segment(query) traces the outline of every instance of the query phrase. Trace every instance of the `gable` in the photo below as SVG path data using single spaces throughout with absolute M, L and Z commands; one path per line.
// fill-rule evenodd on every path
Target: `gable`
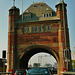
M 47 13 L 45 14 L 49 13 L 55 13 L 55 14 L 52 15 L 56 16 L 54 15 L 56 14 L 55 11 L 46 4 L 47 3 L 42 2 L 40 3 L 36 3 L 32 4 L 29 8 L 25 10 L 25 12 L 29 12 L 34 13 L 38 16 L 39 16 L 39 17 L 43 15 L 41 14 L 44 14 Z
M 45 3 L 43 2 L 39 2 L 41 3 L 34 3 L 28 8 L 23 12 L 23 21 L 22 18 L 22 13 L 19 17 L 18 22 L 27 22 L 36 21 L 40 21 L 51 20 L 55 19 L 53 20 L 57 19 L 56 14 L 56 12 L 50 7 Z

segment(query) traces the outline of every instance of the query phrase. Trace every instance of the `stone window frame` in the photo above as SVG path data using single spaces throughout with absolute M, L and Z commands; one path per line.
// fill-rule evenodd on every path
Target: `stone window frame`
M 24 33 L 27 33 L 27 27 L 24 27 Z
M 51 13 L 45 13 L 41 16 L 48 18 L 46 17 L 52 17 L 54 15 Z
M 33 7 L 35 8 L 38 7 L 34 5 Z
M 30 33 L 30 27 L 27 27 L 27 32 Z
M 38 26 L 35 26 L 35 32 L 38 32 Z
M 50 25 L 47 26 L 47 31 L 50 32 Z
M 30 33 L 30 27 L 26 26 L 28 27 L 24 27 L 24 33 Z
M 43 27 L 39 26 L 39 32 L 42 32 L 42 28 Z
M 31 29 L 31 33 L 35 33 L 35 26 L 32 26 Z
M 40 26 L 28 26 L 30 27 L 27 26 L 23 28 L 24 30 L 23 29 L 24 33 L 23 31 L 24 34 L 29 33 L 37 33 L 46 32 L 50 32 L 50 27 L 52 26 L 48 25 L 44 25 L 43 28 L 41 24 Z
M 31 15 L 24 15 L 24 19 L 25 19 L 28 18 L 26 19 L 31 18 Z
M 47 32 L 47 26 L 45 24 L 43 30 L 45 32 Z

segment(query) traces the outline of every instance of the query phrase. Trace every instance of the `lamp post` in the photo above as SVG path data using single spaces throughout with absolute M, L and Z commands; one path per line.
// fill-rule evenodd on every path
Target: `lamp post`
M 64 51 L 65 58 L 65 62 L 67 62 L 67 72 L 69 70 L 68 63 L 69 61 L 70 63 L 70 58 L 68 58 L 69 52 L 68 46 L 67 43 L 67 32 L 66 28 L 67 30 L 66 23 L 65 13 L 64 0 L 62 0 L 62 4 L 63 14 L 63 21 L 64 29 L 65 39 L 65 43 L 66 49 Z
M 13 6 L 15 6 L 15 0 L 13 0 Z
M 21 4 L 22 12 L 22 21 L 23 19 L 23 0 L 21 0 Z
M 65 13 L 64 1 L 65 0 L 62 0 L 62 4 L 63 14 L 63 20 L 64 28 L 65 40 L 65 44 L 67 50 L 67 36 L 66 25 Z

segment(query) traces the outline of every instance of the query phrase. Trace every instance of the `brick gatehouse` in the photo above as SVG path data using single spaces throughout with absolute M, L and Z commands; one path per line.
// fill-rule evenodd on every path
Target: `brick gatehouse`
M 28 67 L 28 62 L 31 57 L 35 54 L 41 52 L 45 52 L 51 54 L 56 60 L 58 64 L 58 75 L 63 75 L 59 72 L 63 71 L 63 64 L 67 69 L 67 62 L 65 62 L 64 59 L 65 59 L 64 56 L 64 51 L 66 48 L 65 39 L 65 35 L 63 15 L 62 1 L 60 1 L 60 3 L 59 1 L 55 7 L 56 7 L 56 12 L 50 7 L 45 3 L 44 2 L 34 3 L 29 7 L 20 15 L 20 11 L 19 8 L 18 8 L 14 6 L 13 5 L 9 11 L 9 23 L 8 40 L 8 45 L 7 62 L 7 71 L 10 71 L 8 70 L 13 69 L 15 71 L 17 69 L 23 69 Z M 69 37 L 68 27 L 67 20 L 67 13 L 66 8 L 67 4 L 64 3 L 65 22 L 66 26 L 67 43 L 67 47 L 70 48 Z M 69 65 L 68 68 L 71 69 L 71 53 L 68 55 L 70 56 L 70 60 L 68 64 Z M 64 61 L 64 64 L 63 62 Z

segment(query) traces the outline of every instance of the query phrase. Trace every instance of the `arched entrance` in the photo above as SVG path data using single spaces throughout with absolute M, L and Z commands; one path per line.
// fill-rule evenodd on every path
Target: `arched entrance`
M 30 46 L 24 49 L 21 54 L 19 58 L 20 59 L 19 62 L 20 60 L 19 67 L 21 69 L 29 68 L 28 67 L 28 62 L 29 60 L 33 55 L 37 53 L 44 52 L 52 55 L 56 60 L 58 64 L 59 65 L 59 60 L 60 62 L 59 57 L 59 55 L 56 51 L 49 47 L 41 45 L 34 45 Z M 59 66 L 58 67 L 58 72 L 59 70 Z
M 56 59 L 50 54 L 45 52 L 42 52 L 34 54 L 29 60 L 28 63 L 28 68 L 35 67 L 44 67 L 53 68 L 53 66 L 56 70 L 58 67 L 58 65 Z

